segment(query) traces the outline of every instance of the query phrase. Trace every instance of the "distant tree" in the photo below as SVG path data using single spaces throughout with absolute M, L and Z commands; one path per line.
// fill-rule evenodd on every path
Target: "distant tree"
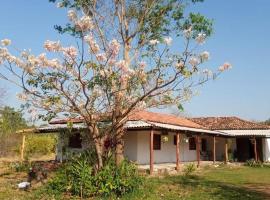
M 27 127 L 27 125 L 26 121 L 23 117 L 23 115 L 21 111 L 16 110 L 13 108 L 6 106 L 4 108 L 0 109 L 0 135 L 4 135 L 11 134 L 15 133 L 16 131 L 22 128 Z
M 264 122 L 265 124 L 270 125 L 270 118 Z
M 5 98 L 6 94 L 6 90 L 4 88 L 0 88 L 0 108 L 3 104 L 3 99 Z

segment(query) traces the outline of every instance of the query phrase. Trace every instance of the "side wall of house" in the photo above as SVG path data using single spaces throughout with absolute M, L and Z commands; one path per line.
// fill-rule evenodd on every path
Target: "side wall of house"
M 72 154 L 84 151 L 84 150 L 89 149 L 94 146 L 87 131 L 82 130 L 80 131 L 75 131 L 81 133 L 82 144 L 82 148 L 70 148 L 69 145 L 69 137 L 70 135 L 75 133 L 75 132 L 70 133 L 69 131 L 61 131 L 57 134 L 58 138 L 57 136 L 56 154 L 56 160 L 61 162 L 67 158 L 70 154 Z
M 264 139 L 263 145 L 264 157 L 264 161 L 269 162 L 270 162 L 270 138 L 264 138 L 263 141 Z
M 137 156 L 138 150 L 137 146 L 138 142 L 138 135 L 136 131 L 128 131 L 124 136 L 124 156 L 129 160 L 135 162 L 137 161 Z

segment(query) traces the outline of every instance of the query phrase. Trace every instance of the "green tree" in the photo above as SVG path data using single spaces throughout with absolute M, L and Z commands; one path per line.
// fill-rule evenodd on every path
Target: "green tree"
M 265 124 L 270 125 L 270 118 L 264 122 Z
M 6 95 L 6 90 L 4 88 L 0 88 L 0 106 L 2 106 L 4 104 L 3 101 Z
M 26 121 L 23 117 L 23 115 L 21 111 L 16 110 L 13 108 L 6 106 L 4 108 L 0 109 L 0 134 L 4 135 L 11 134 L 15 133 L 19 129 L 27 127 L 27 125 Z

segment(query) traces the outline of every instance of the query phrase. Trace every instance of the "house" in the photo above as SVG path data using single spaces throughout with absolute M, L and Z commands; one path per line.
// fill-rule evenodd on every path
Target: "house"
M 270 161 L 270 128 L 265 125 L 246 121 L 235 117 L 227 118 L 195 118 L 189 119 L 172 115 L 144 111 L 140 111 L 130 116 L 127 122 L 124 126 L 126 133 L 124 137 L 125 146 L 124 147 L 124 153 L 127 158 L 141 165 L 149 165 L 152 173 L 154 169 L 154 164 L 163 163 L 175 163 L 177 169 L 181 162 L 196 161 L 199 166 L 201 160 L 212 161 L 227 161 L 232 158 L 239 161 L 244 161 L 251 158 L 263 161 Z M 38 129 L 38 133 L 51 132 L 58 132 L 58 142 L 57 146 L 56 159 L 61 161 L 67 157 L 68 153 L 80 151 L 92 147 L 91 139 L 86 126 L 80 119 L 72 119 L 73 124 L 72 128 L 68 128 L 67 124 L 67 120 L 57 120 L 51 121 L 49 125 Z
M 210 130 L 213 130 L 221 132 L 226 133 L 231 136 L 232 146 L 233 150 L 238 161 L 245 161 L 253 158 L 256 160 L 266 161 L 270 162 L 270 127 L 264 124 L 252 122 L 235 117 L 205 117 L 201 118 L 194 118 L 190 120 L 201 125 Z

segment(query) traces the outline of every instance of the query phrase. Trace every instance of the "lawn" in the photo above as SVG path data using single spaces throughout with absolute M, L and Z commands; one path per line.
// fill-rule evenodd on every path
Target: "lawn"
M 160 199 L 198 199 L 202 200 L 206 199 L 231 200 L 229 199 L 246 200 L 250 199 L 254 200 L 265 199 L 270 199 L 270 167 L 258 168 L 221 166 L 219 167 L 205 167 L 197 172 L 193 175 L 188 177 L 180 176 L 168 176 L 156 178 L 146 178 L 145 184 L 142 185 L 140 189 L 133 193 L 120 198 L 125 200 L 132 199 L 151 199 L 155 200 Z M 68 199 L 68 197 L 55 197 L 51 196 L 42 184 L 37 185 L 29 191 L 20 191 L 16 188 L 16 184 L 20 181 L 24 180 L 27 174 L 20 172 L 20 173 L 11 171 L 7 166 L 2 165 L 0 169 L 0 199 L 10 200 L 35 199 Z M 99 199 L 116 199 L 113 197 L 109 197 L 107 198 L 96 198 Z

